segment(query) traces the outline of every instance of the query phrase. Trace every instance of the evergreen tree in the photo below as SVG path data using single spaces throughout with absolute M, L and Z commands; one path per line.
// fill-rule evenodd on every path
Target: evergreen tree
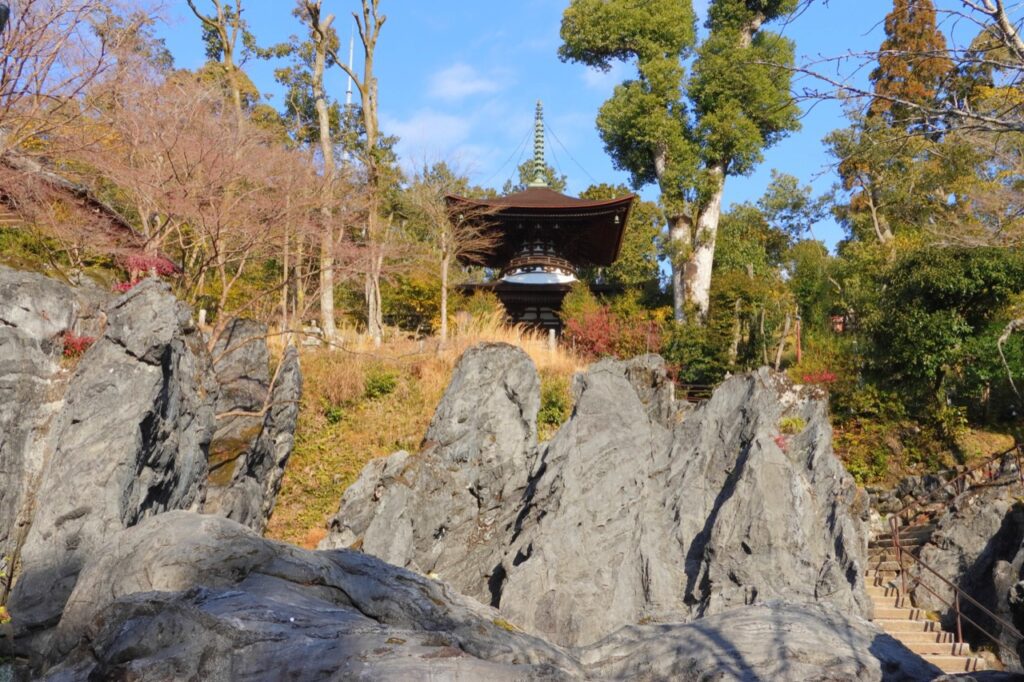
M 505 195 L 526 190 L 534 175 L 534 160 L 529 159 L 518 166 L 518 183 L 513 183 L 511 179 L 507 180 L 503 186 L 502 191 Z M 567 188 L 567 176 L 560 173 L 550 165 L 545 164 L 544 171 L 544 177 L 548 187 L 555 192 L 564 193 Z
M 619 85 L 599 113 L 597 124 L 603 140 L 616 165 L 630 173 L 634 187 L 657 182 L 662 206 L 669 226 L 676 320 L 684 318 L 684 303 L 692 304 L 705 318 L 709 307 L 711 277 L 725 178 L 749 173 L 760 159 L 762 150 L 797 128 L 796 109 L 789 96 L 790 74 L 783 66 L 793 62 L 793 43 L 763 30 L 763 25 L 795 9 L 797 0 L 714 0 L 709 8 L 708 37 L 697 50 L 691 79 L 687 79 L 683 61 L 695 54 L 695 17 L 689 1 L 657 0 L 639 4 L 631 0 L 574 0 L 562 17 L 560 58 L 607 70 L 613 61 L 635 60 L 638 76 Z
M 869 109 L 869 116 L 883 116 L 890 125 L 908 128 L 920 128 L 922 124 L 919 107 L 936 107 L 941 98 L 944 84 L 953 72 L 953 66 L 947 55 L 946 41 L 936 24 L 936 12 L 931 0 L 894 0 L 893 9 L 885 19 L 885 38 L 879 51 L 878 65 L 870 75 L 875 95 Z M 924 127 L 931 127 L 932 123 L 924 122 Z

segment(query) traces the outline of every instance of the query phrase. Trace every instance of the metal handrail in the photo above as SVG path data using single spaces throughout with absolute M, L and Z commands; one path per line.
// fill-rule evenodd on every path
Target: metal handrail
M 967 477 L 1001 460 L 1007 456 L 1013 454 L 1016 461 L 1019 482 L 1024 488 L 1024 472 L 1021 467 L 1021 461 L 1024 454 L 1024 444 L 1018 443 L 1006 451 L 994 454 L 982 462 L 969 469 L 965 470 L 955 477 L 945 482 L 940 486 L 920 497 L 912 499 L 897 511 L 893 513 L 891 517 L 900 518 L 910 509 L 915 509 L 932 500 L 936 493 L 953 485 L 957 495 L 966 491 L 965 485 Z
M 971 596 L 967 592 L 944 577 L 913 553 L 903 550 L 899 538 L 899 528 L 896 516 L 889 518 L 890 531 L 892 536 L 893 547 L 900 570 L 903 597 L 909 598 L 910 593 L 907 587 L 907 570 L 902 557 L 906 555 L 937 578 L 954 592 L 954 598 L 952 604 L 918 579 L 915 585 L 925 589 L 946 606 L 953 609 L 956 617 L 957 637 L 956 643 L 960 644 L 964 642 L 962 631 L 962 619 L 966 620 L 998 646 L 1001 646 L 1000 639 L 991 633 L 969 616 L 963 613 L 961 607 L 961 596 L 991 619 L 1002 626 L 1004 630 L 1019 640 L 1024 640 L 1024 634 L 1020 633 L 1015 627 L 994 613 Z

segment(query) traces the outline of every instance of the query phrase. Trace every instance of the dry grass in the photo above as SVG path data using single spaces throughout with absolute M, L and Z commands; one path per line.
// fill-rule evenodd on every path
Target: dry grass
M 289 461 L 275 509 L 266 535 L 312 548 L 324 536 L 326 520 L 337 511 L 340 497 L 369 460 L 401 449 L 416 451 L 459 357 L 468 348 L 480 342 L 503 342 L 522 347 L 531 357 L 544 377 L 568 378 L 586 364 L 561 346 L 550 351 L 546 334 L 506 326 L 498 314 L 484 319 L 460 321 L 454 325 L 452 338 L 442 349 L 436 339 L 418 340 L 395 336 L 377 350 L 370 341 L 350 331 L 342 334 L 339 350 L 307 349 L 302 354 L 304 392 L 299 417 L 295 449 Z

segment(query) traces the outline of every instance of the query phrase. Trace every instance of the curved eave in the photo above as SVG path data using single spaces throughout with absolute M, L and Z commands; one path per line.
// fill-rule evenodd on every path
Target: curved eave
M 609 266 L 619 257 L 625 227 L 636 195 L 632 194 L 608 200 L 587 200 L 570 197 L 545 189 L 533 189 L 493 200 L 479 200 L 453 195 L 446 196 L 446 200 L 453 211 L 463 207 L 468 211 L 476 211 L 495 224 L 495 228 L 510 235 L 520 221 L 530 221 L 544 223 L 557 223 L 568 251 L 565 256 L 579 266 Z M 491 253 L 473 258 L 463 258 L 463 262 L 490 267 L 501 267 L 511 255 L 507 249 L 500 246 Z M 532 198 L 536 201 L 522 201 L 523 197 Z

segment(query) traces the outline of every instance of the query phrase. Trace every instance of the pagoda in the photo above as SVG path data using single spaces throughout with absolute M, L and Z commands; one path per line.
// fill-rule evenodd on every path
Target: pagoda
M 545 179 L 543 104 L 537 102 L 534 142 L 534 177 L 525 190 L 494 199 L 481 200 L 453 195 L 446 197 L 451 211 L 467 210 L 485 216 L 489 228 L 497 232 L 496 245 L 485 254 L 476 254 L 459 258 L 464 264 L 482 266 L 497 274 L 496 278 L 484 283 L 463 285 L 463 291 L 488 290 L 496 294 L 504 306 L 512 322 L 557 330 L 561 329 L 560 311 L 563 299 L 574 283 L 581 268 L 609 266 L 619 257 L 625 225 L 635 196 L 631 194 L 611 200 L 588 200 L 568 196 L 552 190 Z

